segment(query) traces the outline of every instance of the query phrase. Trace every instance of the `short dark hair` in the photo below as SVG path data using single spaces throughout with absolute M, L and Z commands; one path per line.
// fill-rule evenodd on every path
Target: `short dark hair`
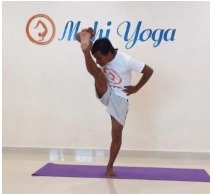
M 119 49 L 115 49 L 112 45 L 109 39 L 107 38 L 99 38 L 101 39 L 97 39 L 94 43 L 91 50 L 92 54 L 93 54 L 98 51 L 102 52 L 101 53 L 101 54 L 106 55 L 110 52 L 113 54 L 116 50 L 117 50 Z

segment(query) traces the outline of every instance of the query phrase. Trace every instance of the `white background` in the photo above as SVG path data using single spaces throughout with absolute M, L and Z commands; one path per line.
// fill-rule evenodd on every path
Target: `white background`
M 112 21 L 112 33 L 110 38 L 113 44 L 121 50 L 146 63 L 154 69 L 154 75 L 141 91 L 130 98 L 130 108 L 123 134 L 123 144 L 122 149 L 147 150 L 209 152 L 209 2 L 203 2 L 80 2 L 66 2 L 62 3 L 52 2 L 3 2 L 3 146 L 34 147 L 100 148 L 108 148 L 110 141 L 110 118 L 106 113 L 105 109 L 95 97 L 94 90 L 94 82 L 85 69 L 84 60 L 79 44 L 73 41 L 58 41 L 67 21 L 82 21 L 81 27 L 91 26 L 97 19 L 104 27 L 108 21 Z M 131 21 L 134 26 L 139 21 L 143 21 L 144 26 L 152 29 L 161 28 L 177 28 L 175 42 L 162 43 L 158 48 L 152 47 L 152 42 L 137 43 L 131 50 L 125 49 L 124 43 L 115 32 L 116 26 L 126 20 Z M 49 45 L 41 46 L 31 43 L 26 36 L 25 29 L 28 19 L 39 13 L 47 14 L 54 20 L 57 30 L 55 39 Z M 133 85 L 141 76 L 134 74 Z

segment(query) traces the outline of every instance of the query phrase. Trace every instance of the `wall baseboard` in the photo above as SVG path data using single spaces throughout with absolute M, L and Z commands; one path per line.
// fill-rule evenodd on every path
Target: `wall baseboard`
M 93 149 L 73 148 L 47 148 L 27 147 L 2 147 L 2 150 L 3 154 L 11 153 L 30 154 L 49 154 L 51 150 L 53 152 L 57 152 L 65 154 L 76 154 L 76 153 L 88 156 L 90 155 L 95 156 L 102 156 L 104 157 L 109 155 L 109 150 L 107 149 Z M 170 158 L 191 159 L 204 159 L 209 160 L 210 158 L 210 153 L 208 152 L 195 152 L 175 151 L 163 151 L 143 150 L 120 150 L 119 156 L 122 157 L 145 157 L 166 158 Z

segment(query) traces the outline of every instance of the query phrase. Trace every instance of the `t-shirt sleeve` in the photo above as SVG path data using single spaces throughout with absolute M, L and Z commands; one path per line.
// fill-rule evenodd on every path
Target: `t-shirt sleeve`
M 140 71 L 141 73 L 144 67 L 145 67 L 145 63 L 139 61 L 131 57 L 132 58 L 129 58 L 128 62 L 128 66 L 130 70 L 133 70 L 140 73 Z

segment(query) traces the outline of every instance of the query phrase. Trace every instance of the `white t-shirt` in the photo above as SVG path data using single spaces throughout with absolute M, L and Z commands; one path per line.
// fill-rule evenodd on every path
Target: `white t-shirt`
M 130 86 L 131 84 L 131 74 L 132 70 L 133 70 L 140 73 L 143 69 L 146 63 L 140 62 L 126 54 L 123 53 L 119 51 L 117 51 L 117 53 L 114 59 L 106 64 L 103 68 L 102 66 L 101 69 L 105 75 L 111 88 L 112 88 L 116 95 L 120 96 L 124 98 L 128 99 L 128 97 L 124 91 L 123 92 L 124 86 Z

